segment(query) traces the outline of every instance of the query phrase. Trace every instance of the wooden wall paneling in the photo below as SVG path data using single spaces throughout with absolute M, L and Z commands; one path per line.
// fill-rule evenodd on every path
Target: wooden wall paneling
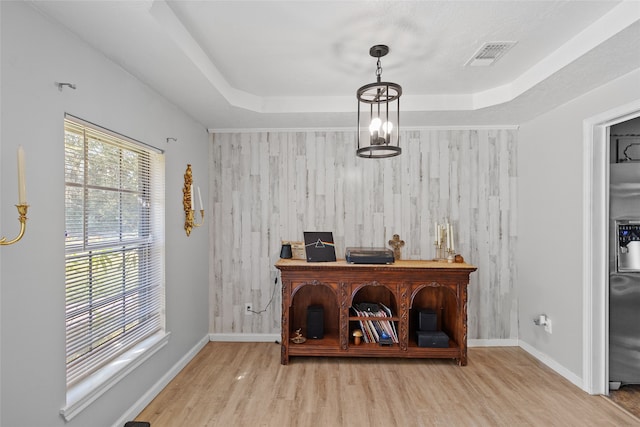
M 222 221 L 221 208 L 219 200 L 219 190 L 214 193 L 212 188 L 221 189 L 221 173 L 212 173 L 212 171 L 220 171 L 221 167 L 220 163 L 222 146 L 210 144 L 209 153 L 209 163 L 210 167 L 209 180 L 210 187 L 208 206 L 206 214 L 211 228 L 215 230 L 222 230 Z M 210 233 L 209 254 L 209 269 L 210 291 L 213 283 L 222 283 L 222 277 L 221 260 L 218 253 L 219 245 L 219 233 Z M 210 324 L 209 329 L 212 333 L 214 326 L 221 327 L 221 316 L 222 312 L 220 309 L 221 303 L 220 298 L 222 293 L 209 291 L 209 314 Z M 218 212 L 218 215 L 213 215 L 213 212 Z
M 476 271 L 477 283 L 475 287 L 470 286 L 468 294 L 468 307 L 485 307 L 485 310 L 468 310 L 468 331 L 469 337 L 482 337 L 483 333 L 493 327 L 484 320 L 480 321 L 480 316 L 488 317 L 488 312 L 492 309 L 489 290 L 491 286 L 490 275 L 490 244 L 488 236 L 488 208 L 487 199 L 489 195 L 489 183 L 487 177 L 489 173 L 489 146 L 487 132 L 482 131 L 478 133 L 477 156 L 477 170 L 476 183 L 477 199 L 471 199 L 471 204 L 475 202 L 474 217 L 472 222 L 471 239 L 475 241 L 475 247 L 472 247 L 468 262 L 484 266 Z
M 407 242 L 402 249 L 404 259 L 430 259 L 435 255 L 433 222 L 448 219 L 456 226 L 456 247 L 468 262 L 478 266 L 478 271 L 472 275 L 469 290 L 469 338 L 513 338 L 517 336 L 514 257 L 517 241 L 515 229 L 517 184 L 516 155 L 517 131 L 513 129 L 483 129 L 430 129 L 402 132 L 401 137 L 403 153 L 397 158 L 373 160 L 355 157 L 355 133 L 340 131 L 251 132 L 213 134 L 210 155 L 210 212 L 207 216 L 211 236 L 210 331 L 216 333 L 279 333 L 280 309 L 278 305 L 260 315 L 244 316 L 244 302 L 252 302 L 255 309 L 263 309 L 273 295 L 274 262 L 278 258 L 281 240 L 303 240 L 303 230 L 333 231 L 337 255 L 341 259 L 347 246 L 385 246 L 395 233 Z M 275 293 L 280 300 L 280 286 Z

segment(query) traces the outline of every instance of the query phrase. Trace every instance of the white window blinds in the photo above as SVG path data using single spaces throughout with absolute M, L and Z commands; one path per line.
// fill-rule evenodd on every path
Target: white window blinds
M 164 328 L 164 156 L 160 153 L 113 133 L 68 116 L 65 120 L 65 174 L 66 322 L 66 344 L 67 386 L 71 385 L 94 372 L 137 343 Z

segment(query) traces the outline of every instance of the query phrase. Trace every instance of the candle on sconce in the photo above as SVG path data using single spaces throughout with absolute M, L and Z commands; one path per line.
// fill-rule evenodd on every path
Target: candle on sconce
M 200 210 L 203 210 L 203 205 L 201 195 L 200 188 L 198 185 L 197 189 L 199 202 L 200 208 Z
M 26 186 L 25 173 L 24 150 L 21 144 L 18 148 L 17 155 L 18 179 L 18 205 L 26 205 Z
M 435 237 L 434 242 L 435 245 L 438 245 L 438 239 L 439 241 L 438 234 L 439 236 L 438 223 L 436 222 L 434 222 L 434 233 Z

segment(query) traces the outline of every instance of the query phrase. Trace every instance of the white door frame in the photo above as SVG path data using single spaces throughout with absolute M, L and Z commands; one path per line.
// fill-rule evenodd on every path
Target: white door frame
M 609 127 L 640 116 L 640 99 L 585 120 L 583 124 L 584 158 L 583 228 L 584 232 L 583 267 L 583 389 L 590 394 L 608 394 L 608 370 L 609 306 L 608 267 L 609 175 Z

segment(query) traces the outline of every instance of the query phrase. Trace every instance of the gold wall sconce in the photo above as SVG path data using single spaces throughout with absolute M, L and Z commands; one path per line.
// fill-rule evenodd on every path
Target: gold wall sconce
M 25 232 L 26 226 L 28 206 L 26 202 L 26 187 L 24 163 L 24 151 L 21 145 L 17 152 L 18 164 L 18 186 L 19 202 L 16 206 L 19 214 L 19 221 L 21 225 L 19 235 L 11 240 L 7 240 L 5 237 L 0 238 L 0 245 L 10 245 L 20 241 Z
M 204 222 L 204 210 L 201 197 L 200 188 L 197 186 L 198 198 L 200 207 L 201 221 L 200 223 L 196 223 L 195 218 L 195 211 L 194 188 L 191 165 L 188 164 L 184 176 L 183 199 L 183 205 L 185 213 L 185 221 L 184 228 L 188 237 L 190 235 L 192 228 L 201 226 Z

